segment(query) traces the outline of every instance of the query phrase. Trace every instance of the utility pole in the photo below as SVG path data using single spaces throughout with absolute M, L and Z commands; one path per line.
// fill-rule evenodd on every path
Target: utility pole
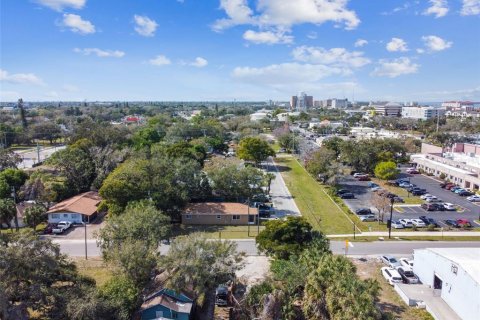
M 249 219 L 250 213 L 250 200 L 248 197 L 247 204 L 247 216 L 248 214 L 247 220 L 247 224 L 248 236 L 250 236 L 250 223 Z
M 37 163 L 40 163 L 40 147 L 38 141 L 37 142 Z
M 436 112 L 437 110 L 437 118 L 436 131 L 438 134 L 439 126 L 439 112 L 437 108 Z
M 388 227 L 389 229 L 389 239 L 391 239 L 391 232 L 392 224 L 393 208 L 394 200 L 392 197 L 390 200 L 391 204 L 390 211 L 390 218 Z
M 18 215 L 16 203 L 16 191 L 14 186 L 12 186 L 11 191 L 12 189 L 12 194 L 11 194 L 13 198 L 15 209 L 15 215 L 14 220 L 16 228 L 16 231 L 19 232 L 18 217 Z
M 86 261 L 88 259 L 87 250 L 87 224 L 85 220 L 84 223 L 84 229 L 85 233 L 84 231 L 85 241 L 85 257 Z

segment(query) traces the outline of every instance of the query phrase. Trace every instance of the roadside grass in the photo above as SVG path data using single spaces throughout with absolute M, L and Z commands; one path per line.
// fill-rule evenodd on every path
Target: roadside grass
M 36 231 L 37 234 L 42 234 L 47 225 L 47 223 L 42 223 L 37 226 Z M 16 230 L 14 225 L 12 229 L 8 228 L 2 229 L 0 229 L 0 233 L 4 233 L 7 234 L 12 233 L 16 233 Z M 19 232 L 33 232 L 33 228 L 29 227 L 20 227 L 19 230 Z
M 384 237 L 380 237 L 384 239 L 380 241 L 378 236 L 365 236 L 357 235 L 354 240 L 353 236 L 349 237 L 342 237 L 328 238 L 332 241 L 343 241 L 347 240 L 350 242 L 362 242 L 385 241 L 392 241 L 396 242 L 405 241 L 433 241 L 431 242 L 438 241 L 480 241 L 480 236 L 443 236 L 445 237 L 439 236 L 406 236 L 398 237 L 392 232 L 392 238 L 388 240 L 388 236 Z
M 371 180 L 382 188 L 403 198 L 404 202 L 404 204 L 422 204 L 424 201 L 417 196 L 414 196 L 408 193 L 407 190 L 399 187 L 389 185 L 384 181 L 376 178 L 372 178 Z
M 266 228 L 262 225 L 258 226 L 256 225 L 246 226 L 241 226 L 207 225 L 174 225 L 172 232 L 174 237 L 182 235 L 187 235 L 193 233 L 201 233 L 208 238 L 213 239 L 254 239 L 258 234 L 258 230 L 260 232 Z
M 291 156 L 277 157 L 275 162 L 290 169 L 280 172 L 302 215 L 314 228 L 327 234 L 336 234 L 353 233 L 353 225 L 346 215 L 354 222 L 357 227 L 364 231 L 369 229 L 356 216 L 343 209 L 339 208 L 329 197 L 326 193 L 327 189 L 310 176 L 306 170 Z
M 102 258 L 97 257 L 86 260 L 83 258 L 76 257 L 71 259 L 76 265 L 80 274 L 94 279 L 97 287 L 99 287 L 106 283 L 114 274 L 113 270 L 104 265 Z

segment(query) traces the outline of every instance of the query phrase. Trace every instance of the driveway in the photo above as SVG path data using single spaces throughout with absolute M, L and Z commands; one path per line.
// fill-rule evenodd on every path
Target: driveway
M 270 192 L 275 211 L 275 215 L 280 218 L 287 216 L 301 216 L 301 214 L 280 173 L 279 169 L 271 157 L 267 161 L 263 163 L 264 168 L 270 173 L 274 174 L 275 178 L 272 180 Z

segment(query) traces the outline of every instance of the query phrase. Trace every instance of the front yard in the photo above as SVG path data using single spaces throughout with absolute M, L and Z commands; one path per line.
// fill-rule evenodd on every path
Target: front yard
M 247 226 L 231 226 L 215 225 L 211 226 L 207 225 L 175 225 L 173 228 L 173 236 L 184 235 L 197 232 L 201 233 L 208 238 L 215 239 L 254 239 L 258 235 L 258 231 L 262 231 L 265 227 L 261 225 L 259 226 L 255 225 Z

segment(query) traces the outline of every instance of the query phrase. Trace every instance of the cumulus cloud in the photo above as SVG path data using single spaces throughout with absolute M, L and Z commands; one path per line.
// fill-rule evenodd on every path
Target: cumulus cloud
M 307 38 L 312 39 L 317 39 L 317 35 L 318 36 L 316 32 L 312 31 L 313 32 L 309 32 L 307 35 Z
M 155 21 L 151 19 L 146 16 L 134 15 L 135 28 L 134 28 L 136 32 L 140 35 L 147 37 L 153 37 L 158 26 L 158 25 Z
M 85 6 L 86 0 L 38 0 L 34 1 L 42 5 L 50 8 L 57 11 L 61 11 L 65 8 L 81 9 Z
M 346 70 L 336 67 L 321 65 L 294 63 L 273 64 L 268 66 L 256 68 L 257 67 L 237 67 L 233 70 L 232 75 L 233 78 L 243 82 L 274 86 L 288 83 L 305 82 L 307 78 L 309 82 L 314 82 L 332 75 L 344 75 L 348 73 Z
M 21 73 L 11 74 L 5 70 L 0 69 L 0 81 L 2 81 L 17 84 L 27 84 L 40 85 L 44 85 L 44 84 L 43 80 L 36 76 L 35 74 L 31 73 Z
M 355 12 L 355 11 L 347 9 L 348 0 L 298 0 L 294 1 L 276 0 L 259 0 L 256 8 L 257 14 L 249 7 L 247 0 L 220 0 L 220 8 L 225 11 L 227 18 L 219 19 L 214 23 L 213 28 L 216 32 L 232 26 L 248 24 L 264 27 L 272 27 L 289 28 L 294 25 L 306 23 L 321 24 L 329 21 L 338 24 L 344 24 L 346 29 L 354 29 L 359 25 L 360 21 Z
M 398 51 L 403 52 L 408 51 L 407 44 L 403 39 L 394 37 L 394 38 L 391 39 L 391 41 L 387 43 L 386 48 L 388 51 L 392 52 L 396 52 Z
M 363 52 L 355 51 L 350 52 L 344 48 L 337 48 L 325 49 L 321 47 L 314 47 L 303 46 L 295 48 L 292 53 L 295 60 L 308 63 L 330 65 L 342 68 L 358 68 L 370 63 L 370 59 L 366 58 Z
M 428 50 L 433 51 L 442 51 L 451 47 L 453 43 L 454 42 L 447 41 L 437 36 L 431 35 L 427 36 L 423 36 L 422 39 L 424 42 Z
M 287 35 L 283 32 L 263 31 L 258 31 L 248 30 L 243 34 L 243 38 L 248 41 L 252 42 L 256 44 L 278 44 L 293 43 L 293 36 Z
M 205 59 L 201 57 L 196 57 L 196 59 L 189 65 L 200 68 L 204 67 L 208 65 L 208 61 Z
M 149 60 L 149 62 L 151 65 L 160 66 L 169 65 L 171 64 L 171 60 L 166 57 L 165 55 L 158 55 L 154 58 Z
M 124 56 L 125 52 L 117 50 L 104 50 L 96 48 L 87 48 L 79 49 L 81 48 L 76 48 L 75 47 L 74 52 L 83 54 L 84 55 L 89 55 L 93 54 L 99 57 L 109 57 L 120 58 Z
M 368 41 L 364 39 L 358 39 L 354 44 L 355 47 L 362 47 L 368 44 Z
M 95 27 L 90 21 L 84 20 L 79 15 L 73 14 L 64 14 L 63 16 L 63 20 L 62 25 L 68 28 L 73 32 L 85 35 L 86 34 L 91 34 L 96 32 Z
M 464 16 L 473 15 L 479 15 L 480 13 L 480 0 L 463 0 L 462 8 L 460 14 Z
M 430 4 L 430 6 L 422 13 L 425 15 L 435 15 L 435 18 L 439 18 L 444 16 L 448 13 L 449 9 L 448 5 L 446 0 L 429 0 Z
M 412 62 L 409 58 L 405 57 L 400 58 L 391 60 L 383 59 L 379 60 L 378 65 L 371 74 L 377 76 L 384 76 L 388 77 L 393 78 L 397 77 L 401 75 L 416 73 L 418 71 L 419 65 Z

